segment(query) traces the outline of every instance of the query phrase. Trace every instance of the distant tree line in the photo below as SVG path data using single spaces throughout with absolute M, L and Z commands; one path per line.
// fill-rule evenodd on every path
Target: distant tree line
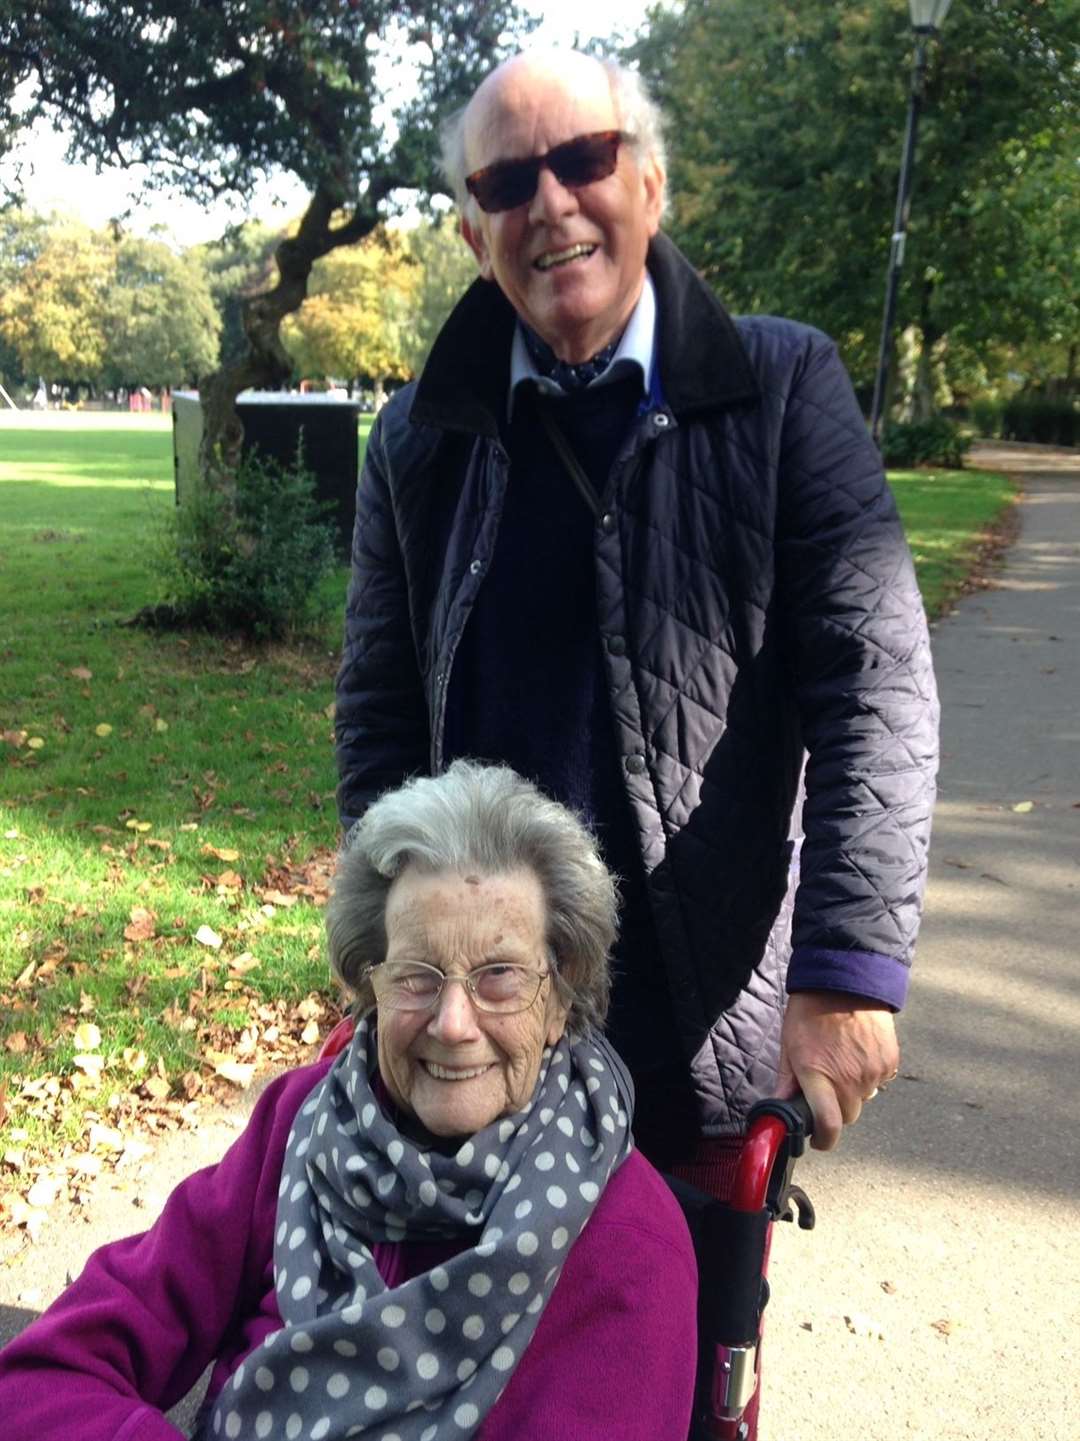
M 0 382 L 8 388 L 34 389 L 40 380 L 89 395 L 145 387 L 155 390 L 198 384 L 199 378 L 243 355 L 245 344 L 240 311 L 246 297 L 266 288 L 273 270 L 275 250 L 289 233 L 255 222 L 233 229 L 218 241 L 177 250 L 163 239 L 128 235 L 116 224 L 97 231 L 70 219 L 11 210 L 0 213 Z M 453 224 L 426 222 L 409 231 L 379 226 L 357 246 L 333 251 L 314 265 L 307 301 L 285 322 L 284 343 L 293 363 L 292 381 L 336 382 L 381 394 L 388 384 L 409 378 L 421 368 L 430 343 L 453 303 L 473 277 L 476 269 Z

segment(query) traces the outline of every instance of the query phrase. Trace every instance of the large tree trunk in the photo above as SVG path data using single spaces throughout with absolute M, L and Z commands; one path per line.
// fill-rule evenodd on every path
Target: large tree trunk
M 199 386 L 203 426 L 200 448 L 200 471 L 202 479 L 229 495 L 243 444 L 243 426 L 235 407 L 236 397 L 247 388 L 278 388 L 292 376 L 293 364 L 280 338 L 280 325 L 285 316 L 299 309 L 306 297 L 309 277 L 315 261 L 339 246 L 360 240 L 377 224 L 379 195 L 370 191 L 344 224 L 331 228 L 331 219 L 343 202 L 328 186 L 320 186 L 311 198 L 296 235 L 281 242 L 274 255 L 279 277 L 273 289 L 242 301 L 242 322 L 249 349 L 246 357 L 203 378 Z

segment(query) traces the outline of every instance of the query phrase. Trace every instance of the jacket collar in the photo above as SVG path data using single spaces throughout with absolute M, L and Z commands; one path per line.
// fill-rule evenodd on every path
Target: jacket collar
M 748 358 L 731 317 L 672 242 L 660 232 L 651 242 L 646 262 L 657 291 L 661 389 L 676 419 L 688 414 L 757 400 L 760 392 Z M 505 408 L 516 314 L 495 284 L 478 278 L 459 301 L 437 337 L 419 381 L 409 416 L 413 422 L 498 437 Z

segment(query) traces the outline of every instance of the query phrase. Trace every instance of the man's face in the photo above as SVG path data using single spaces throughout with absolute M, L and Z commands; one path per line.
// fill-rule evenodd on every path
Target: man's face
M 659 226 L 663 177 L 655 161 L 638 162 L 630 146 L 620 145 L 617 167 L 610 177 L 576 189 L 562 185 L 550 169 L 542 167 L 535 197 L 512 210 L 489 214 L 475 208 L 461 226 L 485 277 L 495 281 L 518 313 L 564 360 L 574 364 L 589 358 L 622 332 L 642 290 L 648 242 Z M 562 143 L 582 135 L 620 128 L 605 71 L 597 64 L 575 55 L 573 64 L 559 69 L 524 57 L 503 67 L 481 88 L 469 109 L 466 126 L 466 155 L 469 174 L 494 162 L 544 154 Z

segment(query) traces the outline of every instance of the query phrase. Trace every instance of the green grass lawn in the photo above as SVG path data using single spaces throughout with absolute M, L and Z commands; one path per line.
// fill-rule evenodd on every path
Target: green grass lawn
M 156 417 L 57 417 L 0 420 L 0 813 L 0 1157 L 12 1125 L 32 1142 L 60 1126 L 78 1133 L 87 1099 L 100 1108 L 114 1094 L 162 1091 L 158 1057 L 170 1082 L 183 1075 L 190 1095 L 223 1056 L 259 1059 L 308 1030 L 315 1006 L 300 1004 L 314 991 L 330 996 L 317 905 L 337 833 L 331 710 L 346 572 L 342 568 L 328 585 L 329 608 L 323 632 L 291 646 L 255 648 L 202 635 L 152 633 L 118 624 L 157 599 L 153 556 L 162 523 L 173 505 L 171 428 Z M 25 1075 L 58 1078 L 62 1095 L 27 1104 L 17 1088 Z M 101 1082 L 95 1082 L 95 1061 L 75 1063 L 87 1021 L 100 1031 Z M 222 940 L 216 948 L 196 939 L 203 926 Z
M 332 1015 L 319 906 L 337 833 L 331 710 L 346 575 L 343 569 L 327 584 L 331 610 L 322 632 L 293 644 L 260 649 L 206 636 L 145 632 L 118 624 L 156 599 L 154 543 L 173 502 L 171 430 L 159 417 L 0 416 L 0 856 L 0 1188 L 22 1185 L 28 1161 L 4 1167 L 3 1156 L 43 1155 L 59 1141 L 82 1146 L 94 1121 L 173 1106 L 216 1084 L 217 1067 L 295 1058 Z M 932 614 L 955 592 L 969 564 L 977 534 L 999 515 L 1011 491 L 1001 476 L 905 473 L 892 477 Z
M 962 591 L 985 546 L 987 536 L 1007 513 L 1016 486 L 1007 476 L 974 470 L 958 471 L 906 471 L 889 473 L 890 481 L 914 557 L 917 575 L 928 615 L 934 620 L 944 613 Z

